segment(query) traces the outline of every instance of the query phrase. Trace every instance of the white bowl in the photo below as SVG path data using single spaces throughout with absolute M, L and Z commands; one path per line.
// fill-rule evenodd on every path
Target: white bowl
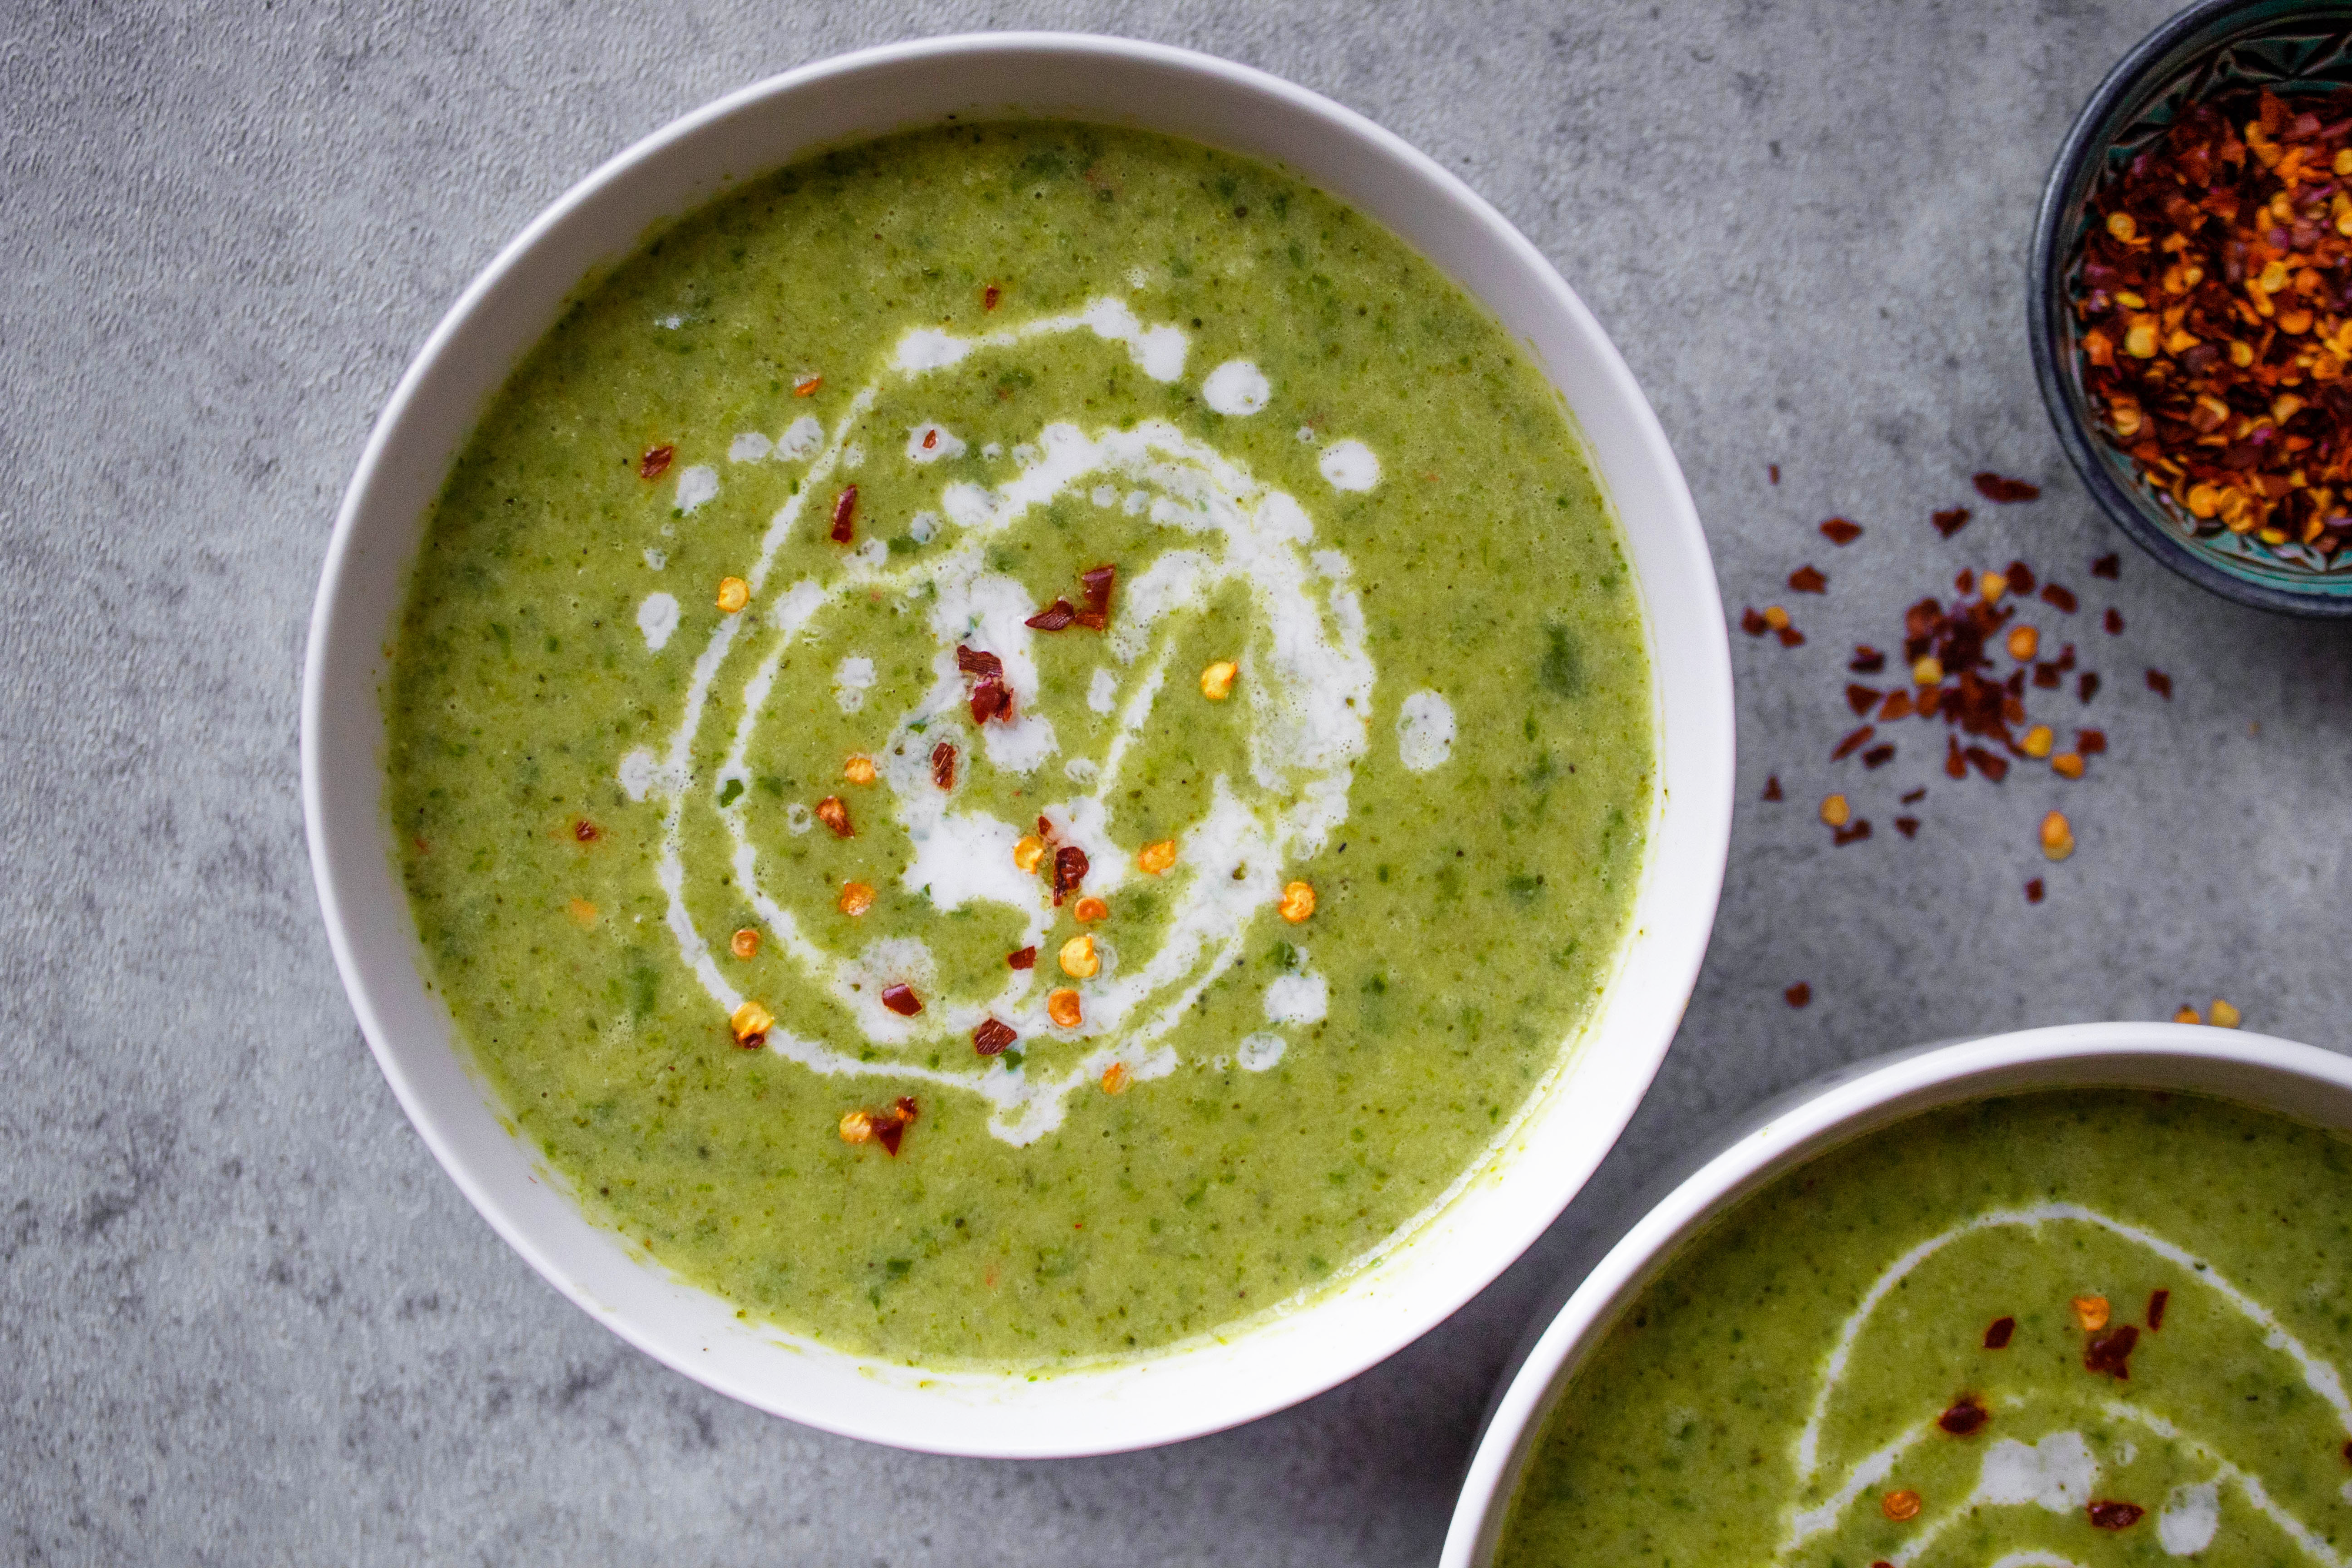
M 1329 1387 L 1404 1346 L 1482 1289 L 1553 1221 L 1613 1143 L 1654 1075 L 1693 986 L 1719 892 L 1729 830 L 1733 728 L 1727 645 L 1710 560 L 1687 489 L 1651 410 L 1599 326 L 1543 257 L 1490 206 L 1425 156 L 1350 110 L 1261 72 L 1168 47 L 1076 35 L 1000 35 L 926 40 L 825 60 L 743 90 L 667 127 L 600 168 L 533 222 L 466 291 L 405 373 L 372 435 L 338 517 L 311 627 L 303 710 L 304 804 L 315 875 L 338 967 L 377 1061 L 422 1136 L 475 1207 L 553 1285 L 634 1344 L 712 1388 L 810 1426 L 918 1449 L 1002 1457 L 1103 1453 L 1176 1440 L 1269 1413 Z M 1038 1378 L 950 1374 L 866 1360 L 736 1318 L 729 1303 L 676 1280 L 583 1212 L 501 1118 L 419 975 L 423 956 L 395 868 L 383 793 L 382 684 L 425 514 L 482 409 L 586 275 L 633 252 L 650 228 L 818 147 L 936 121 L 950 114 L 1055 116 L 1145 127 L 1279 163 L 1384 223 L 1486 303 L 1565 394 L 1623 525 L 1642 596 L 1657 688 L 1662 806 L 1619 971 L 1589 1034 L 1449 1198 L 1392 1240 L 1381 1264 L 1307 1303 L 1129 1364 Z
M 1511 1501 L 1547 1419 L 1581 1364 L 1643 1289 L 1721 1214 L 1801 1164 L 1885 1125 L 1933 1108 L 2024 1090 L 2096 1085 L 2202 1092 L 2330 1128 L 2352 1131 L 2352 1058 L 2303 1044 L 2200 1026 L 2126 1023 L 2062 1026 L 1924 1048 L 1857 1064 L 1779 1100 L 1655 1204 L 1575 1288 L 1511 1373 L 1493 1406 L 1471 1461 L 1441 1557 L 1441 1568 L 1470 1568 L 1493 1563 Z

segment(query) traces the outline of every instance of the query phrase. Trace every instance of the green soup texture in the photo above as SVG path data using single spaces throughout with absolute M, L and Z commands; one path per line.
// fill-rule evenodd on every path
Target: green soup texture
M 430 977 L 514 1124 L 597 1218 L 751 1316 L 853 1352 L 931 1364 L 1034 1367 L 1163 1347 L 1328 1288 L 1462 1181 L 1575 1044 L 1622 947 L 1657 796 L 1650 667 L 1622 540 L 1559 398 L 1493 319 L 1390 233 L 1287 175 L 1201 146 L 1078 123 L 1019 122 L 932 130 L 835 152 L 750 183 L 677 223 L 578 298 L 487 410 L 428 521 L 386 688 L 390 811 Z
M 1720 1220 L 1633 1301 L 1559 1396 L 1507 1517 L 1499 1561 L 1507 1565 L 1739 1564 L 2024 1568 L 2168 1563 L 2342 1567 L 2352 1546 L 2352 1143 L 2257 1110 L 2200 1097 L 2087 1090 L 2047 1092 L 1938 1111 L 1875 1134 L 1790 1174 Z

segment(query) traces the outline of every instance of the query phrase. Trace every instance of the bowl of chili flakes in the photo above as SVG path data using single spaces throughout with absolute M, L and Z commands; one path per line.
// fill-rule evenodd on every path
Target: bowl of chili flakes
M 2352 617 L 2352 3 L 2202 0 L 2158 28 L 2115 68 L 2088 101 L 2060 150 L 2038 211 L 2029 319 L 2038 381 L 2063 447 L 2102 507 L 2135 541 L 2172 570 L 2216 593 L 2259 608 L 2314 617 Z

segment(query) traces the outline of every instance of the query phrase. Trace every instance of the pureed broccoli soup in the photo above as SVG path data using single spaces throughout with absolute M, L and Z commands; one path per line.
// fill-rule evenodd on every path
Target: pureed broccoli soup
M 2098 1089 L 2047 1092 L 1937 1110 L 1883 1130 L 1789 1174 L 1724 1217 L 1635 1299 L 1575 1374 L 1543 1430 L 1507 1523 L 1497 1562 L 1508 1568 L 1564 1564 L 2021 1568 L 2169 1563 L 2342 1568 L 2352 1542 L 2352 1144 L 2333 1134 L 2202 1096 Z
M 1295 1300 L 1359 1265 L 1472 1169 L 1580 1034 L 1623 941 L 1656 796 L 1651 680 L 1623 544 L 1557 395 L 1481 308 L 1374 223 L 1270 168 L 1171 140 L 1072 123 L 935 129 L 827 154 L 752 184 L 683 220 L 580 298 L 513 375 L 456 464 L 422 544 L 387 688 L 391 811 L 429 975 L 513 1123 L 598 1217 L 751 1315 L 848 1350 L 932 1364 L 1032 1366 L 1159 1347 Z

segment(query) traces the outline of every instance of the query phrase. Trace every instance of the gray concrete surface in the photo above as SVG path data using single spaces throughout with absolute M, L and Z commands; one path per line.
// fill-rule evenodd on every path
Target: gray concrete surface
M 2047 158 L 2096 77 L 2167 8 L 2137 4 L 526 4 L 296 6 L 15 5 L 0 23 L 0 1552 L 22 1562 L 1420 1563 L 1433 1558 L 1483 1401 L 1538 1296 L 1677 1152 L 1762 1097 L 1839 1062 L 1919 1039 L 2080 1018 L 2151 1018 L 2224 994 L 2256 1029 L 2345 1046 L 2349 638 L 2221 605 L 2129 553 L 2066 473 L 2032 389 L 2021 323 L 2021 253 Z M 1682 1036 L 1628 1138 L 1543 1244 L 1452 1322 L 1347 1387 L 1249 1427 L 1152 1454 L 1052 1465 L 937 1460 L 830 1438 L 740 1409 L 634 1354 L 568 1306 L 496 1241 L 425 1155 L 362 1046 L 321 939 L 301 842 L 295 775 L 298 664 L 335 497 L 399 369 L 467 277 L 543 204 L 613 150 L 730 87 L 832 51 L 911 35 L 1017 24 L 1097 29 L 1195 46 L 1268 68 L 1371 114 L 1464 173 L 1552 256 L 1616 337 L 1673 436 L 1708 525 L 1730 606 L 1785 600 L 1785 573 L 1810 559 L 1831 572 L 1827 598 L 1798 601 L 1802 650 L 1738 638 L 1742 799 L 1718 935 Z M 2084 592 L 2075 639 L 2108 684 L 2091 713 L 2114 742 L 2087 781 L 1947 785 L 1919 730 L 1880 773 L 1831 768 L 1845 645 L 1889 640 L 1909 599 L 2016 554 Z M 1938 541 L 1925 521 L 1984 465 L 2040 479 L 2048 495 Z M 1870 842 L 1832 850 L 1811 811 L 1836 776 L 1879 828 Z M 2033 822 L 2063 800 L 2083 847 L 2054 871 L 2034 854 Z M 1916 842 L 1889 831 L 1898 789 L 1930 782 Z M 1834 511 L 1871 530 L 1842 552 L 1811 531 Z M 2084 563 L 2121 547 L 2121 582 L 2095 585 Z M 2129 623 L 2118 639 L 2088 624 L 2111 601 Z M 2174 676 L 2169 705 L 2143 688 L 2147 665 Z

